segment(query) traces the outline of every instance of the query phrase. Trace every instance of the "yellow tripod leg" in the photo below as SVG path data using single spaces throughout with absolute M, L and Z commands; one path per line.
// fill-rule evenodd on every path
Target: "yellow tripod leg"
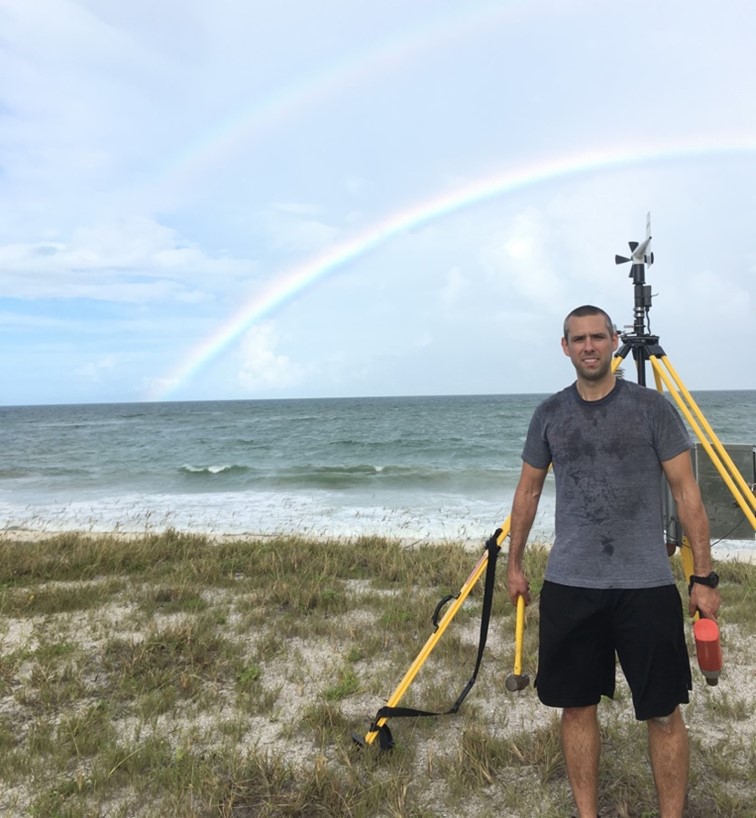
M 447 610 L 439 622 L 435 631 L 428 639 L 396 688 L 387 702 L 387 707 L 396 707 L 417 675 L 421 668 L 459 610 L 467 597 L 486 569 L 488 561 L 488 551 L 485 551 L 463 585 L 453 603 Z M 388 721 L 388 717 L 380 717 L 364 737 L 364 744 L 371 745 L 379 735 L 381 729 Z M 495 543 L 500 547 L 509 532 L 510 524 L 509 516 L 502 525 Z
M 651 356 L 650 360 L 655 372 L 662 380 L 709 456 L 712 462 L 751 525 L 756 531 L 756 497 L 724 448 L 703 414 L 682 382 L 666 356 L 661 359 Z M 701 425 L 705 428 L 711 441 L 704 435 Z M 669 375 L 662 370 L 662 362 L 668 371 Z M 674 386 L 679 387 L 679 392 Z

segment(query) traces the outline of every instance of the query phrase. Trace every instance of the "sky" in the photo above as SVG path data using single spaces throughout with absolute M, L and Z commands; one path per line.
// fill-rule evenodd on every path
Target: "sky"
M 653 295 L 649 326 L 689 390 L 756 388 L 756 6 L 748 0 L 607 3 L 602 0 L 268 0 L 0 0 L 0 405 L 149 401 L 553 392 L 575 379 L 559 342 L 563 317 L 578 304 L 593 303 L 607 310 L 620 330 L 633 323 L 634 290 L 627 266 L 616 266 L 614 256 L 644 238 L 649 211 L 655 263 L 645 270 Z

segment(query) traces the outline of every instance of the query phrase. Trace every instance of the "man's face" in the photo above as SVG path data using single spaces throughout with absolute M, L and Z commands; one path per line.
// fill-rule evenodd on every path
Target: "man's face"
M 568 340 L 562 339 L 562 347 L 564 352 L 571 360 L 579 377 L 589 381 L 599 381 L 609 373 L 613 354 L 619 344 L 616 333 L 610 333 L 603 315 L 591 315 L 583 317 L 572 317 L 568 323 Z

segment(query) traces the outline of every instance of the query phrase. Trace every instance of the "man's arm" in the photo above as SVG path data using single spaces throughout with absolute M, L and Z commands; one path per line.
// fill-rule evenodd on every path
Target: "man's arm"
M 661 463 L 677 507 L 677 511 L 692 552 L 694 567 L 694 575 L 707 576 L 712 570 L 709 524 L 707 516 L 693 471 L 690 453 L 688 451 Z M 694 584 L 690 598 L 689 609 L 692 616 L 697 610 L 705 617 L 715 618 L 720 605 L 719 591 L 699 584 Z
M 529 585 L 522 569 L 523 556 L 526 544 L 536 513 L 548 469 L 538 469 L 523 461 L 520 478 L 514 495 L 510 521 L 510 538 L 508 562 L 508 593 L 512 603 L 516 604 L 518 596 L 522 595 L 525 599 L 526 605 L 530 603 Z

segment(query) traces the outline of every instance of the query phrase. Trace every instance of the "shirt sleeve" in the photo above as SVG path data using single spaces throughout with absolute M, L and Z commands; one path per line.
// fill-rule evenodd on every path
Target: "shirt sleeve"
M 690 435 L 679 413 L 666 397 L 661 396 L 660 410 L 657 414 L 657 451 L 660 461 L 667 461 L 692 448 L 692 443 Z
M 546 469 L 551 463 L 552 457 L 546 434 L 544 418 L 540 406 L 531 419 L 521 457 L 527 463 L 537 469 Z

